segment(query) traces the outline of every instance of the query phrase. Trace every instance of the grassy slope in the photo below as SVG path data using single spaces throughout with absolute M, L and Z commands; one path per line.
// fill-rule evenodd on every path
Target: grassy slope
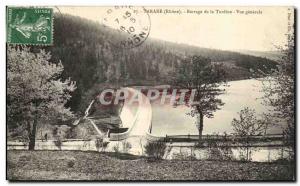
M 159 162 L 154 162 L 150 163 L 141 158 L 131 158 L 126 160 L 114 157 L 108 154 L 101 154 L 94 152 L 62 151 L 8 151 L 7 156 L 8 175 L 7 176 L 9 180 L 277 180 L 292 180 L 291 174 L 293 169 L 288 164 L 272 163 L 249 163 L 217 161 L 173 161 L 163 160 Z M 70 162 L 74 162 L 74 165 L 72 166 Z

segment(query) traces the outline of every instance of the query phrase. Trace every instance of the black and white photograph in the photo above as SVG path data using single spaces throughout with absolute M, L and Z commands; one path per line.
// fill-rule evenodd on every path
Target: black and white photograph
M 128 5 L 104 6 L 33 6 L 29 6 L 7 5 L 5 11 L 6 47 L 6 178 L 9 182 L 20 181 L 94 181 L 98 182 L 137 181 L 239 181 L 296 182 L 296 40 L 295 28 L 296 8 L 291 6 L 135 6 Z

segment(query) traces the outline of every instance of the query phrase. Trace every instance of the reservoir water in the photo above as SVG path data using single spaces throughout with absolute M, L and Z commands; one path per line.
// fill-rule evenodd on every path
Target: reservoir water
M 226 93 L 218 97 L 226 104 L 221 107 L 221 109 L 216 111 L 213 118 L 204 118 L 204 129 L 203 134 L 212 134 L 217 133 L 222 134 L 225 132 L 228 134 L 233 132 L 231 125 L 233 118 L 238 118 L 238 112 L 245 107 L 249 107 L 256 110 L 256 112 L 258 115 L 264 112 L 268 112 L 268 107 L 262 104 L 262 99 L 263 93 L 261 92 L 262 88 L 262 84 L 259 80 L 251 79 L 247 79 L 249 80 L 232 81 L 228 83 L 229 87 L 226 87 Z M 152 119 L 152 134 L 161 136 L 170 135 L 197 135 L 198 131 L 196 127 L 196 117 L 192 117 L 186 114 L 190 112 L 190 108 L 186 106 L 179 106 L 175 107 L 168 105 L 152 104 L 152 110 L 153 114 Z M 267 133 L 281 133 L 281 127 L 272 127 Z

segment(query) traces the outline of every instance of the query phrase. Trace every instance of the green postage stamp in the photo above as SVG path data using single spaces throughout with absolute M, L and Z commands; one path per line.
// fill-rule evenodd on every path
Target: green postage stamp
M 52 45 L 53 41 L 53 10 L 50 8 L 37 8 L 31 7 L 33 8 L 15 7 L 7 7 L 7 43 L 18 44 L 44 45 Z

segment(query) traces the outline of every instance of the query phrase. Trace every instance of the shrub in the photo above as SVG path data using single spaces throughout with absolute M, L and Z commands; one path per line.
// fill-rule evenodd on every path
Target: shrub
M 53 141 L 56 147 L 58 147 L 59 151 L 60 149 L 61 151 L 62 141 L 60 137 L 55 137 L 55 140 Z
M 233 155 L 232 148 L 225 144 L 224 142 L 220 141 L 209 141 L 208 144 L 208 159 L 211 160 L 231 160 L 233 159 Z
M 76 135 L 74 129 L 76 127 L 73 126 L 69 128 L 66 132 L 66 138 L 69 139 L 75 139 L 76 137 Z
M 122 141 L 122 148 L 124 153 L 128 153 L 129 151 L 132 147 L 130 143 L 126 141 Z
M 239 150 L 239 161 L 243 162 L 247 162 L 252 161 L 252 151 L 254 150 L 249 147 L 240 147 Z
M 119 144 L 115 144 L 117 145 L 113 146 L 113 149 L 115 153 L 119 153 L 120 151 L 120 149 Z
M 221 150 L 219 148 L 215 147 L 213 148 L 209 148 L 209 153 L 208 157 L 209 155 L 208 159 L 211 160 L 221 160 L 223 159 Z
M 105 139 L 102 137 L 97 137 L 95 141 L 95 144 L 97 151 L 104 152 L 105 150 L 108 146 L 109 142 L 103 140 Z
M 222 153 L 222 159 L 225 160 L 233 160 L 234 159 L 233 156 L 233 152 L 231 147 L 224 147 L 220 148 L 220 149 Z
M 56 127 L 52 130 L 52 134 L 55 140 L 53 141 L 56 147 L 58 147 L 59 151 L 60 149 L 61 151 L 62 141 L 59 129 Z
M 162 159 L 165 153 L 166 147 L 167 147 L 165 142 L 161 141 L 156 141 L 152 142 L 148 142 L 144 147 L 145 149 L 145 153 L 146 153 L 148 157 L 156 159 L 156 160 L 161 159 Z

